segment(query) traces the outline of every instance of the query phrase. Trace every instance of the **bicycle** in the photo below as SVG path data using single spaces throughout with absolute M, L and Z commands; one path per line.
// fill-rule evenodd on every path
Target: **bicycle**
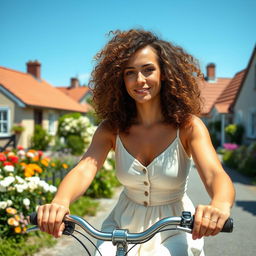
M 65 228 L 63 232 L 64 235 L 70 235 L 76 239 L 84 248 L 89 255 L 91 255 L 89 251 L 80 239 L 79 239 L 72 233 L 76 232 L 88 239 L 96 249 L 102 255 L 94 243 L 87 237 L 79 231 L 75 230 L 75 224 L 79 225 L 83 230 L 91 236 L 97 239 L 105 241 L 112 241 L 113 245 L 117 247 L 116 256 L 126 256 L 132 248 L 138 244 L 144 243 L 151 239 L 156 233 L 165 231 L 170 230 L 178 230 L 183 231 L 188 233 L 192 233 L 193 225 L 193 217 L 190 212 L 183 211 L 181 216 L 166 217 L 160 220 L 147 229 L 143 232 L 139 233 L 131 233 L 125 229 L 115 229 L 112 233 L 108 232 L 102 232 L 96 229 L 92 226 L 85 220 L 79 216 L 71 215 L 66 215 L 64 218 Z M 233 231 L 233 219 L 229 218 L 225 223 L 223 228 L 221 232 L 227 232 L 229 233 Z M 32 213 L 30 216 L 30 224 L 37 225 L 37 213 Z M 28 232 L 39 230 L 37 226 L 33 226 L 35 227 L 28 228 L 27 231 Z M 134 244 L 129 250 L 128 249 L 128 244 Z M 164 228 L 168 226 L 175 226 L 172 228 Z

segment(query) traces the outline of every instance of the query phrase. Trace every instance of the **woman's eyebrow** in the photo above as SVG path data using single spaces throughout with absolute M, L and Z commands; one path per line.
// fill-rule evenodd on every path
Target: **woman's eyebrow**
M 144 64 L 140 66 L 137 67 L 144 67 L 152 65 L 155 65 L 152 63 L 146 63 L 148 64 Z M 128 66 L 124 68 L 124 70 L 129 69 L 133 69 L 137 68 L 132 66 Z

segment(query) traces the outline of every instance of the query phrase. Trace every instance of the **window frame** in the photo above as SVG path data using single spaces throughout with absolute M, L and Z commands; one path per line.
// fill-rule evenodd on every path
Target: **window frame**
M 256 138 L 256 108 L 252 109 L 249 110 L 248 123 L 248 128 L 247 126 L 248 130 L 247 135 L 248 137 L 253 139 Z M 252 127 L 254 124 L 254 128 Z
M 0 111 L 6 111 L 7 113 L 7 118 L 6 122 L 7 126 L 7 132 L 3 133 L 1 130 L 1 126 L 3 121 L 0 118 L 0 137 L 2 137 L 9 136 L 10 134 L 10 127 L 11 123 L 10 116 L 10 107 L 6 106 L 0 106 Z

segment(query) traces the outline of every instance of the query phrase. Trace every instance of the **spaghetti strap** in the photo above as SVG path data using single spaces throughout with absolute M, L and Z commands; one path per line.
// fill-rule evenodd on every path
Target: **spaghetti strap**
M 177 130 L 177 138 L 179 138 L 179 127 Z

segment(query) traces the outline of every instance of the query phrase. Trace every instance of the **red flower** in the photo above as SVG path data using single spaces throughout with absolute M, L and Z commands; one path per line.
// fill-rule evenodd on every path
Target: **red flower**
M 4 155 L 6 154 L 0 153 L 0 161 L 3 162 L 7 160 L 6 156 Z
M 9 156 L 8 158 L 12 164 L 18 163 L 19 159 L 17 156 L 13 155 L 14 156 Z
M 12 163 L 7 161 L 8 162 L 4 162 L 3 165 L 5 166 L 10 165 L 14 166 L 13 165 Z
M 43 154 L 43 152 L 39 150 L 36 152 L 38 152 L 38 156 L 41 157 Z
M 23 150 L 25 149 L 21 146 L 17 146 L 17 149 L 19 150 Z

